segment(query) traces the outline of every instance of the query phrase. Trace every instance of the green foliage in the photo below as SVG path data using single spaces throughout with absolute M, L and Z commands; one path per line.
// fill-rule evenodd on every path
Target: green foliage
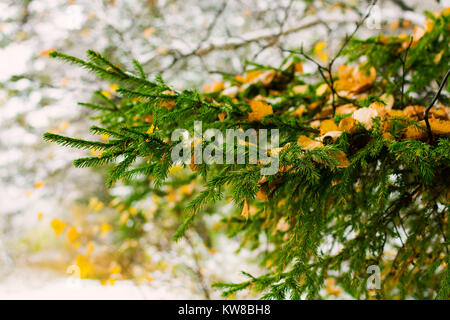
M 406 138 L 405 129 L 412 127 L 424 128 L 417 120 L 404 117 L 375 118 L 371 129 L 358 124 L 355 132 L 343 132 L 336 141 L 324 141 L 324 146 L 308 150 L 296 144 L 300 135 L 317 136 L 320 130 L 311 126 L 311 122 L 319 118 L 324 110 L 332 109 L 328 98 L 316 95 L 316 88 L 323 82 L 318 72 L 309 79 L 294 72 L 292 66 L 275 68 L 254 64 L 255 70 L 275 70 L 278 76 L 268 85 L 252 82 L 233 99 L 218 92 L 203 93 L 193 90 L 177 91 L 171 88 L 158 76 L 153 82 L 147 80 L 141 66 L 134 60 L 135 74 L 124 70 L 97 52 L 88 51 L 88 61 L 54 52 L 52 56 L 87 69 L 105 79 L 120 83 L 119 95 L 110 99 L 97 93 L 98 103 L 80 103 L 98 113 L 101 126 L 92 126 L 91 133 L 110 136 L 108 142 L 88 141 L 47 133 L 44 138 L 68 147 L 102 150 L 99 156 L 74 160 L 77 168 L 112 164 L 107 182 L 110 186 L 121 179 L 134 188 L 133 202 L 159 191 L 170 182 L 176 188 L 176 181 L 167 177 L 172 164 L 170 153 L 176 143 L 169 140 L 174 129 L 185 128 L 193 135 L 193 121 L 203 121 L 203 130 L 214 128 L 224 131 L 230 128 L 280 129 L 280 170 L 276 175 L 260 177 L 260 166 L 201 164 L 196 167 L 191 165 L 192 173 L 189 179 L 203 184 L 204 188 L 179 215 L 184 217 L 184 222 L 174 235 L 175 239 L 180 239 L 199 214 L 216 213 L 220 204 L 232 199 L 236 208 L 222 220 L 230 236 L 240 236 L 243 244 L 255 249 L 269 243 L 261 258 L 261 262 L 269 271 L 258 278 L 244 272 L 249 280 L 238 284 L 217 284 L 227 296 L 244 289 L 260 291 L 264 299 L 326 298 L 330 292 L 323 289 L 328 278 L 333 278 L 339 287 L 355 298 L 422 298 L 449 298 L 448 244 L 449 232 L 448 212 L 450 161 L 450 141 L 447 135 L 438 135 L 434 143 Z M 362 40 L 352 39 L 344 52 L 350 62 L 366 59 L 365 68 L 376 68 L 377 77 L 370 90 L 370 95 L 355 98 L 354 106 L 367 106 L 384 94 L 396 96 L 393 109 L 401 110 L 409 104 L 427 105 L 436 90 L 434 85 L 449 67 L 449 15 L 434 18 L 434 28 L 413 46 L 405 38 L 389 37 L 387 42 L 378 37 Z M 259 121 L 248 121 L 249 103 L 259 95 L 278 98 L 271 104 L 274 112 Z M 367 289 L 367 268 L 372 265 L 381 267 L 382 288 L 374 291 Z M 292 108 L 316 103 L 321 107 L 293 116 Z M 292 87 L 308 83 L 306 92 L 298 94 L 292 94 Z M 351 114 L 328 115 L 338 124 Z M 241 213 L 249 202 L 252 211 L 247 217 Z M 303 57 L 295 54 L 287 57 L 298 63 Z M 258 200 L 258 191 L 267 196 L 267 200 Z M 437 63 L 432 59 L 443 50 L 443 54 Z M 449 99 L 443 93 L 439 98 L 443 104 Z M 349 164 L 342 165 L 342 153 Z

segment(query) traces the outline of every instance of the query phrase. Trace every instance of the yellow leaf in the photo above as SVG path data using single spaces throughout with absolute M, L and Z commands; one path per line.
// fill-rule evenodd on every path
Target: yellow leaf
M 388 112 L 389 116 L 394 117 L 404 117 L 405 115 L 403 110 L 392 110 Z
M 340 65 L 342 66 L 338 66 L 338 79 L 335 83 L 335 87 L 338 91 L 342 90 L 347 91 L 353 93 L 360 93 L 370 88 L 376 79 L 376 70 L 372 67 L 368 73 L 364 70 L 357 69 L 344 65 Z
M 119 264 L 115 263 L 113 263 L 109 270 L 110 273 L 113 274 L 120 274 L 122 270 L 122 268 Z
M 297 117 L 301 117 L 304 113 L 306 111 L 306 107 L 303 105 L 301 106 L 300 106 L 294 111 L 293 116 Z
M 50 49 L 41 51 L 40 54 L 42 56 L 48 56 L 53 52 L 56 50 L 53 48 Z
M 249 103 L 252 111 L 248 115 L 248 119 L 250 122 L 257 121 L 262 121 L 264 117 L 268 115 L 273 114 L 273 111 L 272 106 L 263 101 L 257 100 L 251 100 Z
M 435 134 L 449 136 L 450 134 L 450 121 L 446 120 L 436 119 L 433 118 L 429 120 L 431 131 Z
M 408 139 L 422 140 L 426 138 L 427 136 L 426 131 L 423 129 L 416 126 L 408 126 L 406 129 L 405 134 L 405 138 Z
M 213 92 L 216 92 L 224 89 L 225 85 L 225 83 L 221 81 L 216 81 L 213 85 L 212 90 L 213 88 Z
M 303 71 L 303 63 L 301 62 L 299 62 L 295 64 L 294 67 L 295 72 L 299 73 L 303 73 L 304 69 Z
M 369 106 L 369 108 L 376 110 L 378 116 L 381 117 L 385 117 L 388 113 L 384 104 L 384 103 L 376 101 L 376 102 L 371 103 Z
M 428 18 L 427 17 L 425 24 L 425 31 L 426 33 L 430 33 L 433 30 L 434 26 L 434 21 L 432 19 Z
M 77 230 L 76 227 L 73 226 L 69 228 L 67 234 L 67 242 L 70 244 L 72 244 L 80 235 Z
M 248 220 L 249 214 L 249 202 L 250 201 L 246 200 L 245 199 L 243 209 L 241 213 L 241 216 L 245 218 L 247 220 Z
M 351 117 L 345 117 L 340 121 L 338 129 L 341 131 L 344 131 L 350 133 L 354 133 L 355 131 L 356 120 Z
M 301 148 L 305 150 L 310 150 L 323 146 L 322 142 L 314 140 L 306 136 L 302 135 L 298 138 L 297 144 L 303 147 Z
M 347 104 L 340 106 L 336 108 L 335 113 L 337 115 L 348 114 L 352 113 L 357 110 L 357 107 L 352 104 Z
M 333 131 L 338 131 L 338 128 L 336 124 L 333 119 L 329 119 L 321 122 L 320 127 L 320 134 L 322 135 L 328 132 Z
M 180 190 L 183 194 L 187 195 L 191 195 L 193 191 L 193 188 L 191 184 L 187 184 L 189 185 L 185 185 L 180 188 Z
M 258 70 L 252 70 L 254 71 L 250 71 L 245 74 L 245 77 L 243 82 L 249 82 L 253 80 L 262 74 L 262 72 Z
M 125 213 L 122 214 L 120 218 L 120 224 L 125 224 L 129 219 L 129 214 L 125 212 Z
M 107 223 L 103 223 L 100 228 L 100 232 L 102 237 L 105 237 L 112 229 L 113 231 L 113 227 L 109 224 Z
M 111 91 L 115 92 L 119 89 L 119 85 L 117 84 L 112 84 L 109 86 L 110 90 L 113 90 Z
M 404 115 L 405 115 L 409 118 L 416 120 L 422 120 L 424 116 L 424 113 L 426 109 L 426 107 L 418 105 L 410 105 L 412 106 L 407 106 L 403 111 Z
M 105 90 L 104 90 L 100 92 L 102 93 L 102 96 L 103 94 L 106 98 L 110 98 L 111 94 L 109 91 Z
M 135 207 L 131 207 L 130 206 L 129 211 L 131 215 L 136 215 L 137 213 L 137 209 Z
M 325 288 L 328 293 L 332 295 L 337 296 L 341 293 L 341 290 L 335 286 L 335 280 L 333 278 L 329 278 L 328 280 L 327 278 L 327 283 L 326 288 Z
M 182 170 L 183 167 L 181 165 L 178 165 L 170 167 L 169 172 L 169 174 L 173 174 L 172 175 L 177 173 L 181 170 Z
M 339 153 L 335 155 L 335 159 L 339 162 L 338 168 L 345 168 L 349 166 L 350 164 L 349 160 L 348 159 L 346 154 L 342 151 L 339 152 Z
M 95 207 L 92 209 L 97 212 L 98 211 L 102 210 L 104 207 L 104 206 L 103 202 L 98 202 L 100 203 L 97 203 Z
M 99 201 L 100 200 L 96 197 L 94 197 L 90 199 L 89 204 L 89 208 L 95 211 L 99 211 L 103 209 L 104 207 L 104 206 L 103 202 Z
M 62 234 L 66 226 L 66 223 L 58 219 L 53 219 L 51 222 L 51 226 L 56 234 L 54 235 L 58 237 L 61 233 Z
M 225 83 L 220 81 L 217 81 L 212 84 L 204 84 L 203 86 L 204 92 L 209 93 L 216 92 L 224 89 L 225 85 Z
M 174 192 L 170 192 L 168 195 L 168 198 L 169 202 L 175 202 L 176 198 L 176 196 Z
M 91 277 L 94 273 L 94 271 L 93 267 L 91 263 L 86 260 L 88 259 L 84 256 L 78 255 L 75 260 L 75 265 L 78 266 L 79 270 L 79 277 L 82 278 L 82 279 Z
M 433 61 L 436 65 L 437 64 L 440 62 L 444 52 L 444 50 L 441 50 L 438 54 L 437 53 L 433 59 Z
M 442 11 L 441 14 L 443 16 L 445 16 L 450 15 L 450 7 L 448 7 Z
M 308 89 L 308 85 L 297 85 L 293 87 L 292 90 L 294 94 L 302 94 L 306 93 L 307 89 Z
M 35 183 L 35 188 L 38 189 L 44 186 L 45 182 L 44 181 L 40 181 Z
M 171 100 L 169 101 L 164 101 L 160 102 L 160 106 L 164 107 L 170 110 L 176 105 L 176 101 L 175 100 Z
M 317 96 L 321 96 L 325 94 L 329 89 L 329 88 L 328 84 L 325 83 L 321 85 L 316 89 L 316 94 Z
M 262 201 L 266 201 L 268 200 L 268 196 L 264 189 L 262 188 L 256 193 L 256 197 L 260 200 Z
M 324 61 L 322 62 L 327 62 L 328 60 L 328 54 L 325 50 L 326 46 L 327 46 L 327 42 L 323 41 L 317 42 L 314 48 L 313 51 L 315 55 L 318 59 Z
M 152 134 L 154 132 L 155 126 L 152 124 L 149 128 L 146 133 L 148 134 Z
M 425 34 L 425 29 L 422 28 L 418 26 L 415 26 L 413 36 L 413 40 L 411 46 L 412 47 L 416 46 L 418 42 L 422 39 Z M 406 49 L 409 44 L 409 39 L 407 44 L 405 41 L 404 48 Z
M 218 114 L 218 119 L 219 117 L 220 122 L 223 122 L 226 116 L 226 113 L 222 112 Z

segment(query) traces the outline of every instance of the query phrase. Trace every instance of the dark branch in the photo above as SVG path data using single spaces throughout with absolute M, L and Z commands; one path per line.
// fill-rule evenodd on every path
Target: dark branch
M 449 69 L 444 77 L 443 81 L 442 81 L 438 90 L 432 101 L 425 111 L 424 119 L 425 119 L 426 124 L 428 132 L 429 140 L 430 143 L 432 143 L 433 137 L 430 124 L 429 123 L 429 112 L 430 110 L 438 99 L 444 87 L 446 82 L 448 79 L 450 75 L 450 69 Z

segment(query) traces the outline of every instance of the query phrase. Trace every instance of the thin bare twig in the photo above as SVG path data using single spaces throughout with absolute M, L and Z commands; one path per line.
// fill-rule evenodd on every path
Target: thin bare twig
M 429 139 L 429 142 L 432 143 L 433 139 L 433 137 L 430 124 L 429 123 L 429 112 L 439 97 L 445 85 L 445 84 L 448 79 L 450 75 L 450 69 L 449 69 L 444 77 L 444 78 L 441 83 L 437 92 L 432 101 L 425 111 L 424 115 L 424 119 L 427 127 Z
M 403 59 L 400 53 L 399 58 L 402 63 L 402 75 L 401 94 L 401 105 L 403 109 L 404 107 L 404 89 L 406 73 L 406 62 L 408 54 L 409 49 L 410 49 L 413 42 L 413 38 L 411 35 L 410 39 L 411 38 L 407 48 L 406 48 L 405 52 L 405 56 Z
M 370 15 L 374 6 L 376 5 L 378 0 L 373 0 L 371 3 L 367 12 L 360 21 L 356 23 L 356 26 L 354 30 L 350 35 L 346 35 L 345 39 L 341 47 L 330 61 L 328 67 L 329 74 L 331 87 L 329 88 L 332 92 L 332 99 L 333 117 L 335 114 L 336 105 L 335 100 L 335 95 L 337 95 L 337 93 L 334 87 L 334 80 L 332 74 L 333 66 L 338 57 L 340 56 L 347 45 L 367 19 Z
M 208 26 L 206 32 L 206 33 L 202 39 L 200 40 L 195 49 L 188 53 L 183 54 L 179 53 L 179 55 L 175 54 L 172 56 L 172 60 L 168 66 L 158 72 L 158 73 L 162 73 L 165 70 L 169 69 L 174 66 L 177 62 L 183 59 L 185 59 L 192 56 L 200 56 L 199 51 L 205 42 L 210 38 L 211 34 L 219 19 L 225 10 L 227 5 L 227 1 L 225 0 L 224 0 L 221 6 L 216 13 L 213 20 L 212 21 Z M 144 65 L 146 64 L 145 62 Z
M 195 264 L 195 268 L 196 268 L 195 272 L 199 282 L 202 290 L 205 297 L 205 299 L 210 300 L 211 298 L 209 290 L 204 278 L 203 274 L 201 271 L 200 261 L 199 260 L 197 254 L 196 254 L 194 245 L 188 234 L 185 234 L 185 238 L 187 242 L 191 248 Z
M 289 16 L 290 10 L 295 0 L 291 0 L 287 6 L 286 7 L 284 11 L 283 17 L 281 21 L 279 21 L 279 31 L 269 43 L 264 46 L 253 56 L 252 60 L 254 60 L 266 49 L 272 46 L 278 42 L 283 34 L 283 29 L 286 22 Z
M 370 15 L 374 6 L 375 6 L 378 0 L 373 0 L 370 5 L 366 13 L 361 20 L 357 22 L 354 31 L 350 35 L 346 35 L 344 42 L 326 67 L 322 65 L 317 61 L 305 53 L 302 46 L 300 51 L 298 52 L 281 48 L 281 50 L 293 53 L 297 53 L 299 54 L 316 65 L 321 76 L 330 89 L 332 96 L 332 115 L 335 116 L 336 104 L 336 98 L 338 98 L 349 103 L 359 106 L 359 104 L 354 100 L 350 99 L 340 96 L 335 87 L 334 83 L 334 79 L 332 73 L 334 63 L 341 54 L 350 41 L 354 36 Z M 327 73 L 327 75 L 324 74 Z

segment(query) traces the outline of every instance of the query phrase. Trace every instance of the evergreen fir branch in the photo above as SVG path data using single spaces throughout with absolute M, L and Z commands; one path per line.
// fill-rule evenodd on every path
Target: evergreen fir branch
M 98 166 L 102 166 L 112 162 L 113 161 L 123 154 L 123 152 L 113 152 L 115 153 L 107 154 L 102 154 L 98 156 L 92 157 L 81 158 L 74 160 L 74 166 L 78 168 L 93 167 Z
M 196 215 L 192 212 L 188 214 L 188 215 L 185 219 L 182 224 L 176 231 L 173 236 L 173 238 L 176 242 L 177 241 L 182 238 L 185 234 L 189 227 L 192 223 L 194 220 L 195 216 Z
M 114 102 L 112 101 L 107 97 L 106 97 L 104 93 L 98 90 L 94 92 L 94 96 L 98 97 L 99 99 L 108 105 L 112 109 L 117 112 L 118 108 Z
M 140 77 L 140 78 L 145 79 L 146 79 L 146 75 L 143 69 L 143 66 L 135 59 L 132 60 L 132 61 L 136 71 Z
M 109 136 L 115 137 L 121 139 L 125 138 L 125 136 L 115 131 L 100 127 L 96 126 L 92 126 L 89 130 L 93 133 L 95 134 Z
M 127 77 L 127 76 L 119 67 L 115 65 L 105 57 L 99 53 L 92 50 L 88 50 L 87 53 L 88 59 L 97 64 L 98 65 L 103 66 L 109 68 L 113 71 L 120 74 L 125 77 Z
M 189 212 L 187 217 L 184 221 L 182 225 L 178 228 L 174 235 L 174 240 L 178 240 L 183 237 L 189 227 L 193 222 L 198 212 L 207 204 L 211 204 L 218 200 L 221 200 L 222 194 L 213 189 L 207 189 L 200 193 L 195 199 L 191 201 L 186 209 Z
M 449 300 L 450 298 L 450 257 L 447 257 L 446 267 L 442 277 L 441 283 L 441 287 L 436 297 L 437 300 Z
M 71 56 L 56 51 L 50 53 L 51 57 L 60 59 L 71 64 L 77 65 L 94 73 L 103 78 L 117 81 L 121 81 L 128 78 L 122 74 L 113 71 L 109 71 L 97 65 L 90 62 L 85 61 L 75 57 Z
M 111 108 L 106 106 L 90 103 L 88 103 L 78 102 L 78 105 L 86 107 L 94 110 L 101 111 L 105 111 L 112 112 L 116 111 L 116 108 Z
M 121 88 L 117 90 L 118 93 L 125 97 L 132 98 L 139 98 L 148 100 L 151 99 L 158 99 L 163 101 L 166 100 L 175 100 L 177 99 L 177 95 L 162 94 L 150 94 L 124 88 Z
M 103 78 L 108 79 L 113 81 L 117 81 L 127 83 L 154 87 L 157 85 L 152 82 L 145 79 L 135 77 L 122 71 L 121 69 L 115 66 L 109 62 L 107 67 L 112 69 L 108 70 L 93 63 L 85 61 L 81 59 L 71 56 L 55 51 L 50 53 L 51 57 L 60 59 L 71 64 L 77 65 L 94 73 Z M 99 55 L 91 55 L 91 57 L 95 57 L 101 61 L 103 61 L 104 57 L 100 58 Z M 116 72 L 116 69 L 121 70 Z
M 107 186 L 110 187 L 118 180 L 126 176 L 126 174 L 128 167 L 132 165 L 132 163 L 136 160 L 137 156 L 137 152 L 129 152 L 125 157 L 123 161 L 122 161 L 116 166 L 110 170 L 110 174 L 107 180 Z
M 132 170 L 125 171 L 122 175 L 123 179 L 131 181 L 132 179 L 136 179 L 139 176 L 143 176 L 147 177 L 151 176 L 156 166 L 154 163 L 149 165 L 132 169 Z
M 61 145 L 79 149 L 106 150 L 116 146 L 118 143 L 111 144 L 113 143 L 105 143 L 94 141 L 90 141 L 79 139 L 72 138 L 59 135 L 51 133 L 45 133 L 43 137 L 45 141 L 55 142 Z

